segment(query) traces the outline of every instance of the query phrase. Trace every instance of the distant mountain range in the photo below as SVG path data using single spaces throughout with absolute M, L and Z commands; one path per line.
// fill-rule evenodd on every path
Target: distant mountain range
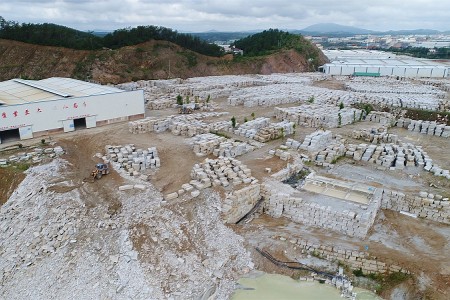
M 376 31 L 351 26 L 347 26 L 333 23 L 319 23 L 307 27 L 303 29 L 281 29 L 293 33 L 299 33 L 305 35 L 337 37 L 341 37 L 355 35 L 362 35 L 366 34 L 375 35 L 421 35 L 444 34 L 450 34 L 450 30 L 444 32 L 436 30 L 428 29 L 404 30 Z M 214 41 L 225 41 L 239 39 L 261 31 L 255 30 L 248 30 L 250 31 L 230 32 L 213 31 L 197 33 L 191 33 L 191 34 L 211 42 Z
M 330 34 L 330 33 L 335 34 L 349 33 L 354 34 L 369 34 L 374 33 L 374 31 L 350 26 L 341 25 L 333 23 L 318 23 L 320 24 L 315 24 L 307 27 L 297 31 L 302 32 L 309 33 Z
M 313 25 L 297 31 L 301 33 L 316 34 L 336 35 L 349 34 L 356 35 L 361 34 L 384 35 L 390 34 L 391 35 L 427 35 L 443 33 L 443 32 L 437 30 L 427 29 L 403 30 L 377 31 L 370 30 L 351 26 L 347 26 L 333 23 L 321 23 Z

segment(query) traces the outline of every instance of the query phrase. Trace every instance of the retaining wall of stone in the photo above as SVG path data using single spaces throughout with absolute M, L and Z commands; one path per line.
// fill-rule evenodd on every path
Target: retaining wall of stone
M 260 192 L 260 184 L 253 184 L 238 190 L 236 190 L 226 196 L 222 209 L 227 223 L 235 223 L 247 214 L 256 204 L 261 197 Z
M 279 236 L 274 238 L 276 238 L 290 243 L 295 245 L 305 252 L 317 257 L 325 259 L 329 261 L 339 261 L 349 266 L 351 269 L 356 270 L 361 269 L 365 274 L 380 273 L 403 272 L 401 273 L 410 274 L 408 270 L 394 264 L 390 264 L 383 262 L 364 251 L 360 251 L 357 249 L 347 249 L 338 246 L 324 245 L 318 244 L 318 243 L 301 239 L 294 239 L 282 236 Z
M 382 190 L 376 190 L 365 212 L 363 213 L 357 213 L 353 211 L 332 209 L 334 208 L 322 205 L 302 199 L 301 194 L 290 187 L 279 182 L 268 181 L 261 184 L 261 195 L 266 199 L 264 207 L 264 212 L 275 218 L 283 216 L 288 218 L 295 222 L 301 223 L 312 226 L 333 230 L 350 236 L 365 237 L 367 233 L 374 221 L 378 210 L 381 204 L 381 198 Z

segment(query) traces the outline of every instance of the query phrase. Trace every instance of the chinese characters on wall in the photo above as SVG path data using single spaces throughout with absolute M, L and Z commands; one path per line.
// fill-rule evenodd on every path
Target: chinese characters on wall
M 44 110 L 39 107 L 37 109 L 33 110 L 30 109 L 18 110 L 13 111 L 11 114 L 4 112 L 1 113 L 1 118 L 4 119 L 11 118 L 15 118 L 19 116 L 27 116 L 35 114 L 42 113 L 43 111 Z M 78 109 L 80 105 L 76 102 L 71 106 L 64 104 L 61 109 L 67 109 L 71 108 L 74 109 Z M 84 102 L 80 104 L 83 108 L 87 106 L 86 102 Z

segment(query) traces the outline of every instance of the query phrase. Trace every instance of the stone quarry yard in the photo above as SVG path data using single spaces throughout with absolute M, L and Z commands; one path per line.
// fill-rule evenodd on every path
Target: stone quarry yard
M 412 217 L 399 212 L 405 210 L 405 204 L 393 196 L 386 201 L 386 191 L 401 192 L 414 203 L 433 194 L 432 205 L 444 205 L 450 194 L 450 180 L 426 171 L 419 166 L 400 168 L 383 168 L 377 163 L 342 156 L 332 163 L 316 163 L 317 151 L 311 152 L 287 147 L 288 138 L 301 143 L 311 134 L 325 127 L 333 133 L 333 143 L 345 139 L 345 145 L 371 142 L 355 138 L 353 131 L 376 128 L 382 122 L 363 121 L 352 124 L 326 127 L 338 120 L 331 117 L 324 123 L 310 122 L 311 127 L 297 124 L 291 134 L 256 144 L 250 134 L 240 135 L 228 127 L 217 132 L 222 136 L 257 146 L 252 150 L 236 157 L 248 169 L 255 180 L 248 185 L 244 167 L 238 168 L 228 186 L 213 181 L 222 178 L 218 169 L 201 171 L 202 181 L 193 183 L 192 171 L 194 166 L 217 158 L 212 152 L 197 156 L 192 149 L 192 137 L 177 127 L 158 132 L 149 130 L 131 135 L 129 124 L 121 123 L 46 137 L 49 146 L 61 146 L 66 153 L 47 162 L 34 165 L 22 176 L 10 167 L 0 169 L 2 199 L 10 198 L 0 209 L 0 299 L 94 298 L 123 299 L 209 299 L 229 299 L 236 286 L 237 279 L 254 269 L 297 277 L 296 272 L 275 266 L 256 251 L 255 247 L 266 250 L 280 260 L 300 261 L 335 272 L 340 264 L 349 276 L 361 266 L 367 275 L 371 269 L 408 273 L 407 280 L 393 284 L 387 281 L 379 291 L 381 297 L 395 299 L 448 299 L 450 292 L 450 222 L 437 222 L 445 208 L 432 207 L 420 212 L 410 203 Z M 274 107 L 285 108 L 301 105 L 312 98 L 304 93 L 311 92 L 317 104 L 333 102 L 335 107 L 342 100 L 348 108 L 361 92 L 347 92 L 345 78 L 321 79 L 320 75 L 278 74 L 273 77 L 242 76 L 248 86 L 236 86 L 240 76 L 233 76 L 233 83 L 227 85 L 227 76 L 218 88 L 219 77 L 212 87 L 200 81 L 198 95 L 212 94 L 213 113 L 229 113 L 221 115 L 206 115 L 198 119 L 208 124 L 229 121 L 234 116 L 239 124 L 251 124 L 252 119 L 267 118 L 272 123 L 280 122 L 275 116 Z M 279 197 L 290 190 L 280 182 L 285 170 L 294 170 L 299 165 L 318 176 L 371 186 L 385 191 L 373 223 L 365 236 L 350 236 L 333 228 L 325 228 L 295 221 L 288 212 L 290 201 L 314 203 L 338 208 L 354 210 L 358 216 L 365 213 L 367 206 L 297 189 L 285 200 Z M 141 150 L 156 146 L 161 164 L 160 168 L 143 170 L 133 176 L 113 163 L 111 173 L 93 182 L 87 178 L 95 165 L 106 158 L 105 145 L 131 145 Z M 448 138 L 421 133 L 394 126 L 386 130 L 398 137 L 398 141 L 421 147 L 443 171 L 450 169 L 450 150 Z M 261 196 L 268 192 L 264 186 L 267 181 L 275 181 L 279 194 L 273 194 L 248 218 L 238 224 L 224 224 L 224 215 L 237 212 L 238 220 L 242 215 L 237 206 L 241 205 L 238 190 L 261 184 Z M 269 105 L 266 100 L 255 104 L 252 89 L 246 99 L 245 89 L 264 85 L 268 90 L 272 79 L 276 88 L 285 87 L 289 97 L 283 97 L 282 88 L 269 98 L 277 105 Z M 197 115 L 178 115 L 178 108 L 166 107 L 158 110 L 148 110 L 146 116 L 156 119 Z M 174 95 L 185 93 L 184 87 L 168 86 L 158 93 Z M 427 105 L 434 108 L 447 99 L 433 98 L 434 88 Z M 25 149 L 17 149 L 16 154 L 38 144 L 36 140 L 21 141 Z M 286 102 L 296 89 L 291 84 L 297 84 L 305 89 Z M 229 99 L 236 101 L 252 99 L 249 106 L 233 103 Z M 194 187 L 192 191 L 183 190 L 182 186 L 189 183 Z M 279 208 L 281 202 L 283 207 L 277 217 L 273 205 Z M 339 100 L 330 94 L 331 89 L 339 94 Z M 184 126 L 184 119 L 176 119 L 178 126 Z M 375 289 L 376 280 L 365 287 Z M 136 188 L 119 190 L 123 185 Z M 13 182 L 5 181 L 13 175 Z

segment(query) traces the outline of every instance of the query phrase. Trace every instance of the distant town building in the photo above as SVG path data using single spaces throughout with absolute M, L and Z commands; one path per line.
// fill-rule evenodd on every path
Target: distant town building
M 415 78 L 421 77 L 428 78 L 446 78 L 450 76 L 450 64 L 441 63 L 433 60 L 414 58 L 407 56 L 397 56 L 391 53 L 369 50 L 323 50 L 324 54 L 329 58 L 330 62 L 320 67 L 319 70 L 325 74 L 334 75 L 342 75 L 351 76 L 356 75 L 361 76 L 365 74 L 372 76 L 395 76 Z

